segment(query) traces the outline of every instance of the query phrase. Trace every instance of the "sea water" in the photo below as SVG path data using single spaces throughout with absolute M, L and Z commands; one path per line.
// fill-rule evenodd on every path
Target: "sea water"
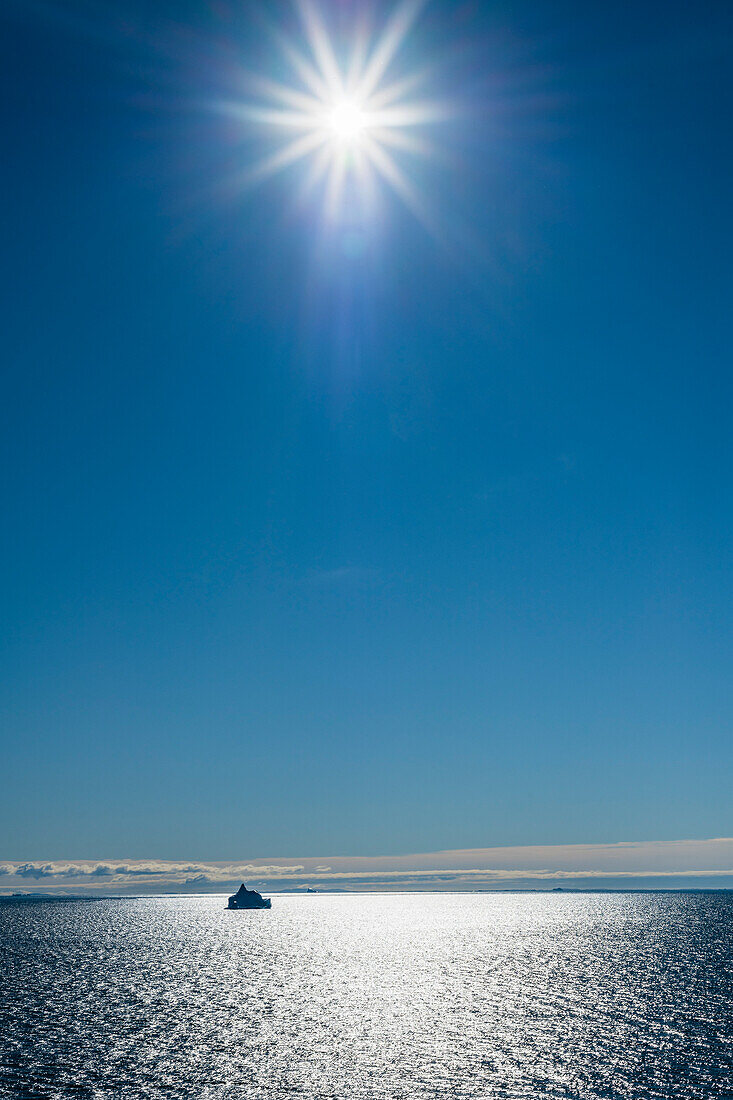
M 275 895 L 271 911 L 226 912 L 222 895 L 75 902 L 11 900 L 0 901 L 0 1095 L 5 1097 L 286 1098 L 576 1098 L 580 1100 L 733 1097 L 733 895 L 722 893 L 634 894 L 519 893 L 460 895 Z

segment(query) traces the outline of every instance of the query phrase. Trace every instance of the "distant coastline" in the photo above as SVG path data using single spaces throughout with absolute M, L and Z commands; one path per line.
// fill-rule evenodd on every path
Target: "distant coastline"
M 508 888 L 461 890 L 436 890 L 422 889 L 400 890 L 360 890 L 334 889 L 269 891 L 274 897 L 310 898 L 314 896 L 357 897 L 369 898 L 390 896 L 399 897 L 428 896 L 433 897 L 461 895 L 465 897 L 495 895 L 609 895 L 723 894 L 733 893 L 733 886 L 715 887 L 617 888 Z M 162 891 L 145 894 L 69 894 L 49 893 L 0 893 L 0 903 L 15 902 L 74 902 L 129 901 L 152 900 L 164 898 L 209 898 L 216 899 L 226 896 L 226 891 Z

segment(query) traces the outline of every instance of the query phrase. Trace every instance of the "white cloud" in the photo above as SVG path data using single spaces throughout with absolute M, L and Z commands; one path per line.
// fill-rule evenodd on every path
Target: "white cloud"
M 534 846 L 456 850 L 383 857 L 345 857 L 234 861 L 99 860 L 7 861 L 0 863 L 4 894 L 33 884 L 37 888 L 61 888 L 92 893 L 145 892 L 202 889 L 226 891 L 232 883 L 248 880 L 275 889 L 296 889 L 308 884 L 343 889 L 484 889 L 568 882 L 578 885 L 683 885 L 704 880 L 710 884 L 733 885 L 733 838 L 696 840 L 624 842 L 598 845 Z

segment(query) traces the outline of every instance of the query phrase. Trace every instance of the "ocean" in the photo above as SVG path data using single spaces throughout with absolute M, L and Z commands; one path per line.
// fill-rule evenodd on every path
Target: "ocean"
M 274 895 L 271 911 L 229 912 L 221 895 L 55 902 L 12 899 L 0 900 L 0 1097 L 33 1098 L 285 1098 L 482 1098 L 599 1100 L 733 1097 L 733 894 L 723 893 L 552 893 L 352 895 Z

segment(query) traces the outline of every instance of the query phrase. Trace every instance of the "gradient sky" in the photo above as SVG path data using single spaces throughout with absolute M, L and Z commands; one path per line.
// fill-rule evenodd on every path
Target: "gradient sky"
M 3 124 L 2 449 L 3 486 L 0 858 L 19 860 L 104 857 L 230 860 L 269 855 L 347 855 L 731 836 L 731 334 L 733 19 L 729 3 L 429 2 L 395 63 L 395 73 L 431 65 L 426 87 L 451 113 L 430 131 L 439 156 L 408 161 L 410 178 L 433 212 L 426 227 L 386 190 L 377 213 L 324 228 L 317 199 L 294 206 L 302 165 L 249 189 L 241 182 L 260 140 L 215 105 L 240 93 L 245 68 L 267 73 L 278 56 L 253 4 L 9 1 L 0 18 L 0 110 Z M 322 9 L 346 33 L 357 4 L 331 0 Z M 294 31 L 293 11 L 268 2 L 269 18 Z

